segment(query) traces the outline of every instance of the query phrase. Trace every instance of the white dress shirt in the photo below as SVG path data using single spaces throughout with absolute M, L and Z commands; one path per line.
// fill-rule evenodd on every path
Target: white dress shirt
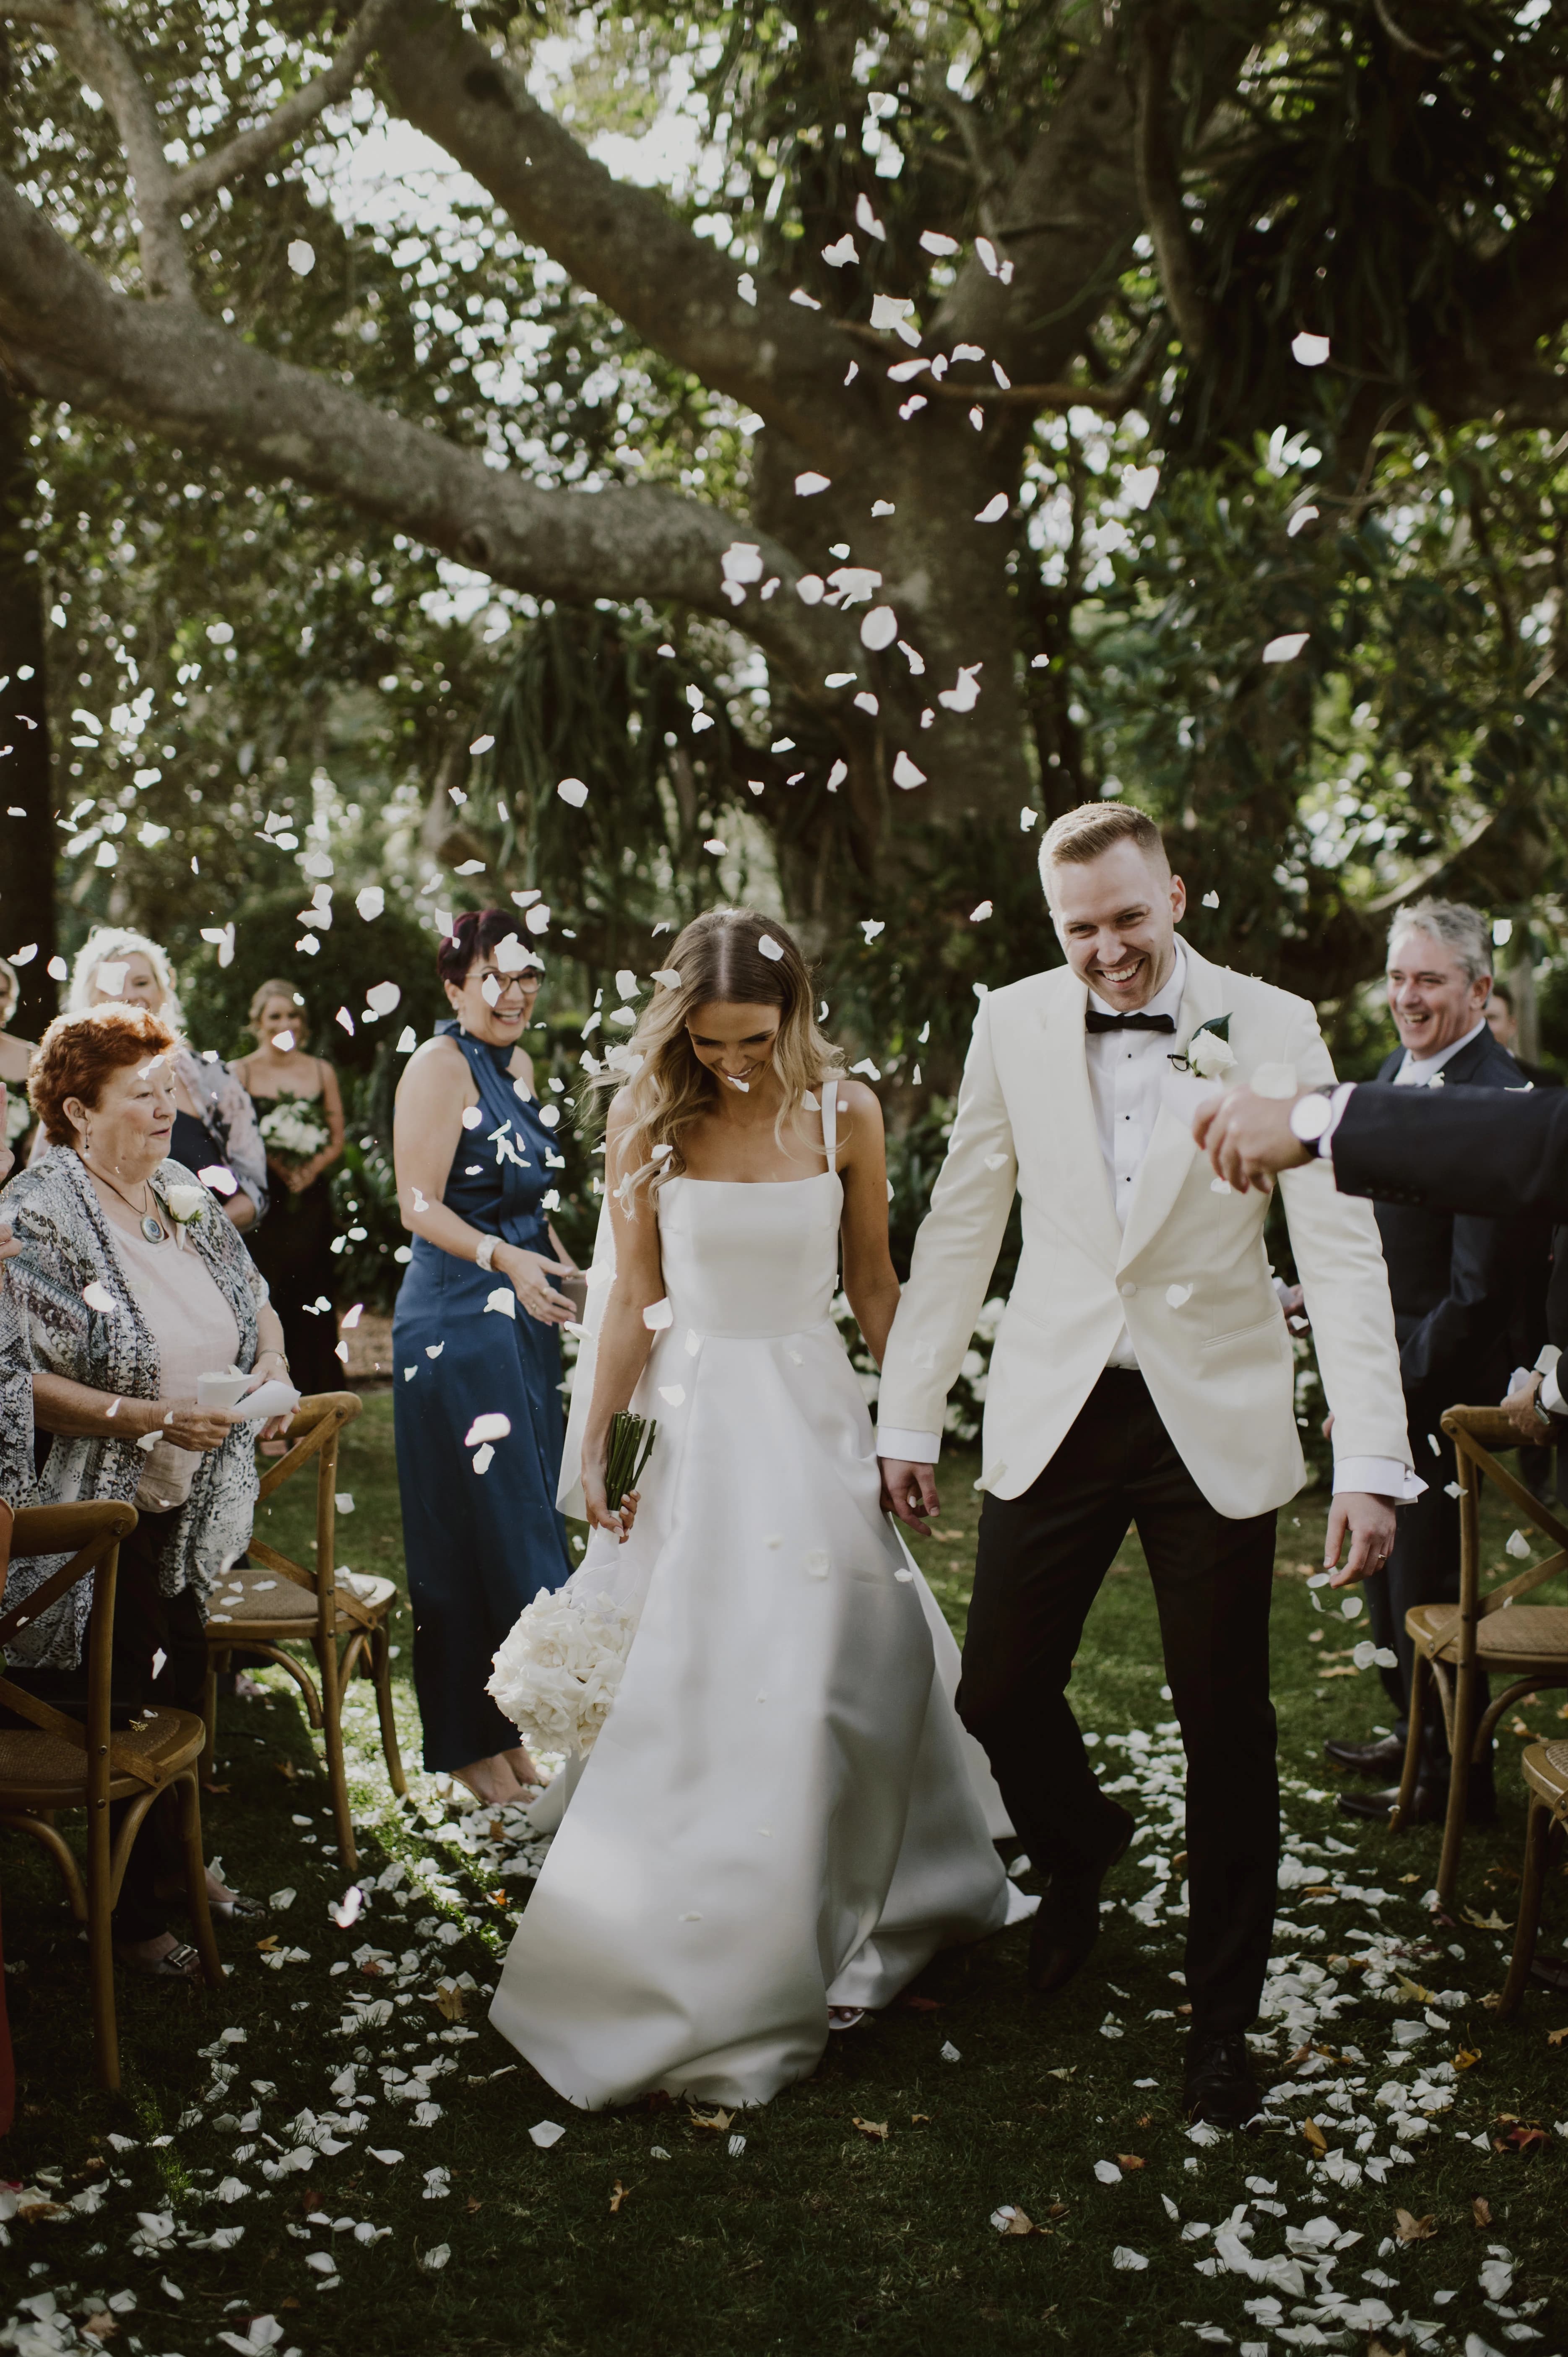
M 1171 974 L 1144 1011 L 1171 1017 L 1172 1032 L 1141 1028 L 1086 1034 L 1086 1059 L 1098 1137 L 1119 1227 L 1124 1228 L 1134 1183 L 1148 1151 L 1161 1107 L 1161 1084 L 1170 1067 L 1187 976 L 1187 960 L 1178 940 Z M 1106 1362 L 1108 1366 L 1136 1370 L 1138 1361 L 1124 1322 Z M 1090 989 L 1088 1005 L 1110 1015 L 1118 1012 Z

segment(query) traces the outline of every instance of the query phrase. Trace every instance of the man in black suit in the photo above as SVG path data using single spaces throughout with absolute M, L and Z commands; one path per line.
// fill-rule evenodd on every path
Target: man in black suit
M 1443 1411 L 1458 1402 L 1498 1401 L 1509 1387 L 1510 1356 L 1532 1259 L 1542 1272 L 1547 1241 L 1540 1226 L 1374 1200 L 1390 1277 L 1412 1455 L 1426 1492 L 1401 1511 L 1396 1542 L 1382 1576 L 1367 1585 L 1371 1634 L 1398 1664 L 1381 1672 L 1391 1698 L 1402 1715 L 1407 1710 L 1413 1661 L 1404 1617 L 1414 1605 L 1458 1600 L 1459 1531 L 1453 1446 L 1440 1427 Z M 1488 926 L 1477 911 L 1463 905 L 1426 899 L 1401 913 L 1390 935 L 1387 994 L 1402 1045 L 1386 1060 L 1374 1088 L 1423 1089 L 1455 1084 L 1495 1092 L 1528 1086 L 1514 1059 L 1496 1040 L 1484 1014 L 1492 987 Z M 1386 1823 L 1405 1748 L 1402 1727 L 1371 1743 L 1330 1738 L 1325 1753 L 1337 1768 L 1375 1778 L 1385 1789 L 1341 1795 L 1342 1812 Z M 1423 1767 L 1412 1813 L 1419 1819 L 1443 1816 L 1449 1772 L 1442 1719 L 1433 1711 L 1423 1733 Z M 1471 1809 L 1487 1816 L 1493 1808 L 1489 1773 L 1477 1773 Z

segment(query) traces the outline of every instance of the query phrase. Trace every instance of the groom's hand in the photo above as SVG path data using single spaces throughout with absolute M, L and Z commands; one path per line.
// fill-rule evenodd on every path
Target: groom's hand
M 1334 1574 L 1328 1585 L 1337 1588 L 1349 1586 L 1383 1568 L 1392 1546 L 1397 1523 L 1392 1501 L 1380 1495 L 1345 1491 L 1336 1493 L 1331 1501 L 1325 1544 L 1324 1567 Z M 1335 1569 L 1348 1537 L 1349 1550 L 1344 1565 Z
M 929 1535 L 929 1517 L 940 1513 L 940 1499 L 936 1485 L 934 1466 L 883 1457 L 879 1461 L 882 1479 L 882 1507 L 922 1536 Z

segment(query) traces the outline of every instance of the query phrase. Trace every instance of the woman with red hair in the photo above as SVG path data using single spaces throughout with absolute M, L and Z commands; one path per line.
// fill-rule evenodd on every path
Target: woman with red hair
M 0 1294 L 0 1386 L 28 1406 L 0 1428 L 0 1494 L 15 1507 L 91 1500 L 134 1501 L 139 1523 L 121 1549 L 114 1638 L 115 1694 L 199 1712 L 206 1674 L 204 1598 L 248 1543 L 257 1485 L 251 1426 L 242 1413 L 198 1405 L 199 1376 L 230 1370 L 287 1379 L 279 1323 L 237 1232 L 216 1196 L 167 1152 L 177 1108 L 169 1065 L 176 1035 L 146 1007 L 116 1005 L 55 1019 L 32 1060 L 27 1090 L 48 1150 L 6 1187 L 3 1206 L 16 1245 Z M 173 1829 L 156 1809 L 132 1852 L 114 1920 L 116 1952 L 126 1965 L 158 1977 L 191 1979 L 199 1959 L 163 1926 L 160 1884 L 180 1882 Z M 79 1700 L 91 1584 L 80 1583 L 17 1635 L 6 1674 L 52 1702 Z M 65 1557 L 30 1557 L 10 1566 L 10 1602 L 20 1601 L 47 1580 Z M 209 1878 L 217 1911 L 249 1916 L 263 1911 Z M 35 1472 L 34 1427 L 50 1439 L 41 1470 Z

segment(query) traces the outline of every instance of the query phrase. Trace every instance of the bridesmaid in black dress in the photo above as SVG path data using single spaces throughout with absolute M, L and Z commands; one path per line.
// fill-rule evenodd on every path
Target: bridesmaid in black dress
M 316 1310 L 314 1304 L 333 1298 L 338 1264 L 330 1250 L 335 1230 L 328 1172 L 344 1149 L 344 1117 L 338 1077 L 331 1063 L 306 1053 L 300 1043 L 309 1028 L 305 1001 L 291 984 L 270 979 L 253 995 L 248 1026 L 258 1045 L 256 1052 L 231 1066 L 253 1103 L 272 1179 L 268 1210 L 247 1240 L 252 1257 L 268 1282 L 272 1301 L 282 1320 L 293 1381 L 306 1395 L 341 1388 L 342 1369 L 335 1352 L 338 1336 L 335 1308 Z

